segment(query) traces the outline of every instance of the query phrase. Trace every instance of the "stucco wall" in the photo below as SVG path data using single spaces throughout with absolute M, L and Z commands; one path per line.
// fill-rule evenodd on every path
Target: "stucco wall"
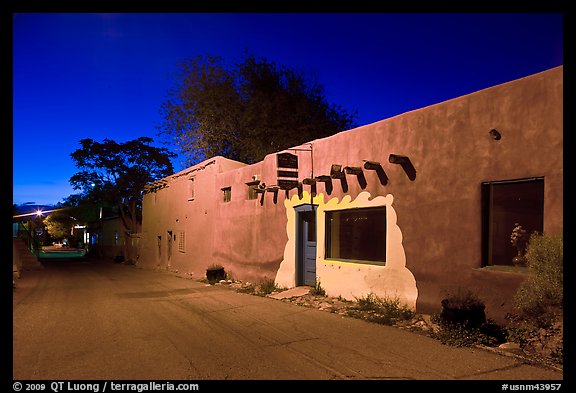
M 362 167 L 364 160 L 380 162 L 389 180 L 383 186 L 375 171 L 363 170 L 367 184 L 363 190 L 355 175 L 347 175 L 348 190 L 344 192 L 338 180 L 334 180 L 330 196 L 322 183 L 316 184 L 319 204 L 318 229 L 323 226 L 322 206 L 339 203 L 344 199 L 354 203 L 361 200 L 364 205 L 377 198 L 386 198 L 393 214 L 388 220 L 400 236 L 387 247 L 391 255 L 402 255 L 401 276 L 389 274 L 392 269 L 324 260 L 322 243 L 318 249 L 317 274 L 331 295 L 351 298 L 371 291 L 382 294 L 395 293 L 422 312 L 439 312 L 441 298 L 461 287 L 472 289 L 486 302 L 488 316 L 499 320 L 510 308 L 510 298 L 526 275 L 518 272 L 500 272 L 481 268 L 481 182 L 544 176 L 545 183 L 544 232 L 559 233 L 563 228 L 563 68 L 559 67 L 544 72 L 344 132 L 288 150 L 299 157 L 298 179 L 330 174 L 331 165 Z M 276 154 L 271 154 L 261 162 L 248 166 L 218 157 L 217 162 L 229 165 L 210 165 L 197 172 L 195 178 L 196 196 L 194 201 L 186 201 L 185 176 L 170 181 L 170 187 L 146 195 L 144 199 L 142 257 L 144 265 L 162 267 L 167 263 L 157 258 L 156 235 L 183 228 L 186 232 L 186 253 L 179 254 L 173 245 L 171 268 L 203 278 L 205 267 L 212 263 L 220 263 L 236 278 L 255 281 L 268 277 L 288 286 L 294 282 L 295 258 L 290 241 L 294 228 L 289 219 L 300 200 L 293 189 L 286 200 L 282 190 L 274 204 L 272 193 L 265 193 L 263 206 L 259 199 L 247 200 L 247 183 L 256 175 L 266 185 L 277 184 Z M 390 154 L 408 155 L 416 170 L 416 179 L 409 179 L 401 166 L 387 162 Z M 224 203 L 221 192 L 224 187 L 232 187 L 232 201 Z M 488 132 L 495 127 L 503 137 L 495 141 Z
M 215 262 L 213 257 L 214 243 L 214 228 L 217 224 L 217 208 L 221 197 L 220 190 L 215 187 L 217 173 L 233 170 L 246 164 L 220 157 L 215 157 L 177 173 L 165 179 L 167 186 L 152 192 L 145 193 L 143 199 L 143 218 L 140 245 L 141 251 L 138 263 L 143 267 L 165 269 L 189 274 L 193 277 L 200 279 L 205 277 L 206 268 Z M 179 249 L 180 232 L 184 233 L 184 250 Z M 190 186 L 192 176 L 194 180 L 194 192 L 192 198 Z
M 481 219 L 480 186 L 483 181 L 505 180 L 538 176 L 545 176 L 545 199 L 544 232 L 555 233 L 562 231 L 563 208 L 562 126 L 563 90 L 562 66 L 551 70 L 345 132 L 314 142 L 314 170 L 318 175 L 329 173 L 331 164 L 358 166 L 365 160 L 381 162 L 389 178 L 388 184 L 382 187 L 374 171 L 366 171 L 367 190 L 372 196 L 393 194 L 398 223 L 404 236 L 403 243 L 406 254 L 406 266 L 415 276 L 418 288 L 418 306 L 420 310 L 438 311 L 441 298 L 458 286 L 474 289 L 488 302 L 487 311 L 500 316 L 509 305 L 510 295 L 522 280 L 522 276 L 514 275 L 507 286 L 490 285 L 499 281 L 498 273 L 477 271 L 481 266 Z M 390 153 L 408 156 L 417 171 L 416 180 L 410 181 L 400 166 L 387 162 Z M 348 175 L 349 193 L 353 199 L 361 190 L 355 178 Z M 496 142 L 488 133 L 493 127 L 501 132 L 502 138 Z M 340 189 L 335 182 L 333 197 L 343 197 Z
M 353 200 L 349 195 L 342 198 L 329 197 L 322 192 L 314 197 L 305 190 L 301 199 L 297 194 L 285 201 L 287 220 L 286 230 L 288 238 L 284 251 L 284 257 L 275 279 L 278 285 L 288 287 L 296 286 L 296 253 L 297 247 L 296 208 L 304 204 L 312 204 L 317 206 L 316 214 L 317 218 L 316 282 L 325 290 L 328 296 L 341 297 L 352 301 L 358 298 L 373 294 L 382 298 L 397 299 L 411 308 L 416 308 L 418 292 L 413 274 L 406 267 L 406 259 L 402 239 L 402 233 L 397 224 L 396 213 L 394 208 L 392 195 L 371 197 L 370 193 L 362 192 Z M 386 238 L 381 240 L 386 243 L 386 261 L 385 265 L 349 261 L 325 258 L 326 232 L 326 212 L 348 209 L 386 207 Z
M 216 218 L 217 224 L 214 228 L 214 260 L 225 267 L 235 278 L 255 282 L 265 279 L 274 279 L 283 257 L 283 251 L 287 241 L 286 226 L 285 191 L 280 189 L 274 203 L 274 194 L 266 191 L 262 202 L 260 194 L 257 199 L 247 200 L 248 187 L 246 183 L 252 181 L 256 175 L 262 187 L 277 184 L 277 168 L 276 153 L 267 156 L 261 162 L 231 171 L 218 174 L 216 181 L 216 189 L 232 187 L 232 198 L 230 202 L 219 201 Z M 299 157 L 298 181 L 311 176 L 310 147 L 300 146 L 288 151 Z M 297 189 L 289 190 L 289 196 L 297 195 Z

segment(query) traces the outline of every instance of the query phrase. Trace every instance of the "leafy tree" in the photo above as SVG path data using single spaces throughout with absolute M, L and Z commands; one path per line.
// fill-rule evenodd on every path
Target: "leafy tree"
M 99 213 L 100 207 L 109 205 L 111 203 L 101 200 L 97 200 L 93 194 L 89 193 L 83 193 L 79 194 L 73 194 L 65 198 L 62 203 L 58 203 L 56 207 L 66 210 L 70 217 L 83 224 L 90 224 L 96 222 L 99 218 Z
M 55 221 L 55 225 L 62 225 L 67 227 L 68 231 L 67 235 L 59 238 L 48 229 L 49 234 L 57 240 L 64 238 L 68 239 L 70 246 L 84 241 L 77 235 L 70 238 L 71 226 L 78 224 L 92 226 L 98 223 L 100 215 L 100 208 L 105 206 L 108 207 L 110 202 L 96 200 L 93 195 L 86 193 L 80 194 L 73 194 L 67 197 L 61 202 L 56 205 L 57 212 L 51 214 L 46 218 Z
M 56 240 L 61 240 L 70 237 L 71 231 L 72 226 L 74 225 L 75 221 L 70 215 L 65 212 L 59 212 L 61 211 L 52 213 L 46 217 L 43 221 L 44 226 L 49 235 Z
M 106 139 L 101 143 L 88 138 L 80 140 L 81 148 L 73 152 L 71 156 L 80 172 L 73 175 L 70 179 L 71 186 L 77 190 L 82 190 L 82 194 L 72 198 L 69 202 L 79 202 L 83 201 L 102 206 L 117 206 L 126 234 L 136 233 L 141 219 L 141 192 L 146 184 L 167 176 L 173 173 L 173 167 L 170 160 L 177 155 L 166 149 L 150 146 L 153 140 L 148 137 L 142 137 L 122 143 Z
M 179 63 L 180 71 L 176 85 L 170 91 L 160 110 L 164 120 L 159 126 L 160 133 L 172 138 L 190 165 L 212 156 L 219 155 L 247 163 L 253 163 L 263 159 L 265 155 L 354 127 L 355 113 L 349 114 L 341 106 L 331 105 L 325 101 L 323 88 L 319 83 L 307 81 L 302 73 L 252 55 L 246 55 L 240 63 L 230 70 L 219 57 L 200 55 Z

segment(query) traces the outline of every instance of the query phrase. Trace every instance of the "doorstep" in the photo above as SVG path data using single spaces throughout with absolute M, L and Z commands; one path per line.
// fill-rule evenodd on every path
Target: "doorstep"
M 274 299 L 280 299 L 278 300 L 284 299 L 303 296 L 309 293 L 311 288 L 310 286 L 300 286 L 293 288 L 277 293 L 269 295 L 267 296 Z

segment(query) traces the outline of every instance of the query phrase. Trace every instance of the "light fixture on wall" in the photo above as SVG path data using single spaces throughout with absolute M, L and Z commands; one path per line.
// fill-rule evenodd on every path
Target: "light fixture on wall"
M 389 162 L 393 164 L 400 164 L 406 174 L 411 181 L 414 181 L 416 177 L 416 171 L 408 156 L 393 154 L 389 154 Z
M 256 194 L 261 194 L 260 197 L 260 205 L 263 206 L 264 201 L 264 197 L 266 190 L 266 184 L 264 183 L 260 183 L 254 190 Z
M 494 129 L 491 129 L 489 132 L 490 136 L 495 140 L 500 140 L 501 138 L 501 134 L 498 130 Z
M 342 170 L 342 165 L 338 164 L 332 164 L 331 166 L 330 177 L 334 179 L 340 179 L 345 178 L 345 174 Z

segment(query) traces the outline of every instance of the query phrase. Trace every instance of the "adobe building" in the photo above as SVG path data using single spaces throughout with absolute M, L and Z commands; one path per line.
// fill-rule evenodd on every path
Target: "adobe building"
M 563 66 L 559 67 L 297 146 L 265 157 L 261 162 L 249 165 L 216 156 L 145 187 L 139 263 L 143 267 L 169 269 L 204 279 L 208 266 L 219 263 L 234 278 L 255 283 L 265 278 L 273 279 L 280 287 L 320 284 L 327 294 L 352 300 L 371 293 L 381 297 L 396 297 L 419 312 L 440 312 L 442 298 L 461 289 L 474 291 L 486 304 L 486 317 L 499 321 L 511 308 L 511 298 L 527 274 L 526 268 L 512 265 L 516 252 L 509 239 L 516 222 L 528 230 L 555 234 L 563 232 Z

